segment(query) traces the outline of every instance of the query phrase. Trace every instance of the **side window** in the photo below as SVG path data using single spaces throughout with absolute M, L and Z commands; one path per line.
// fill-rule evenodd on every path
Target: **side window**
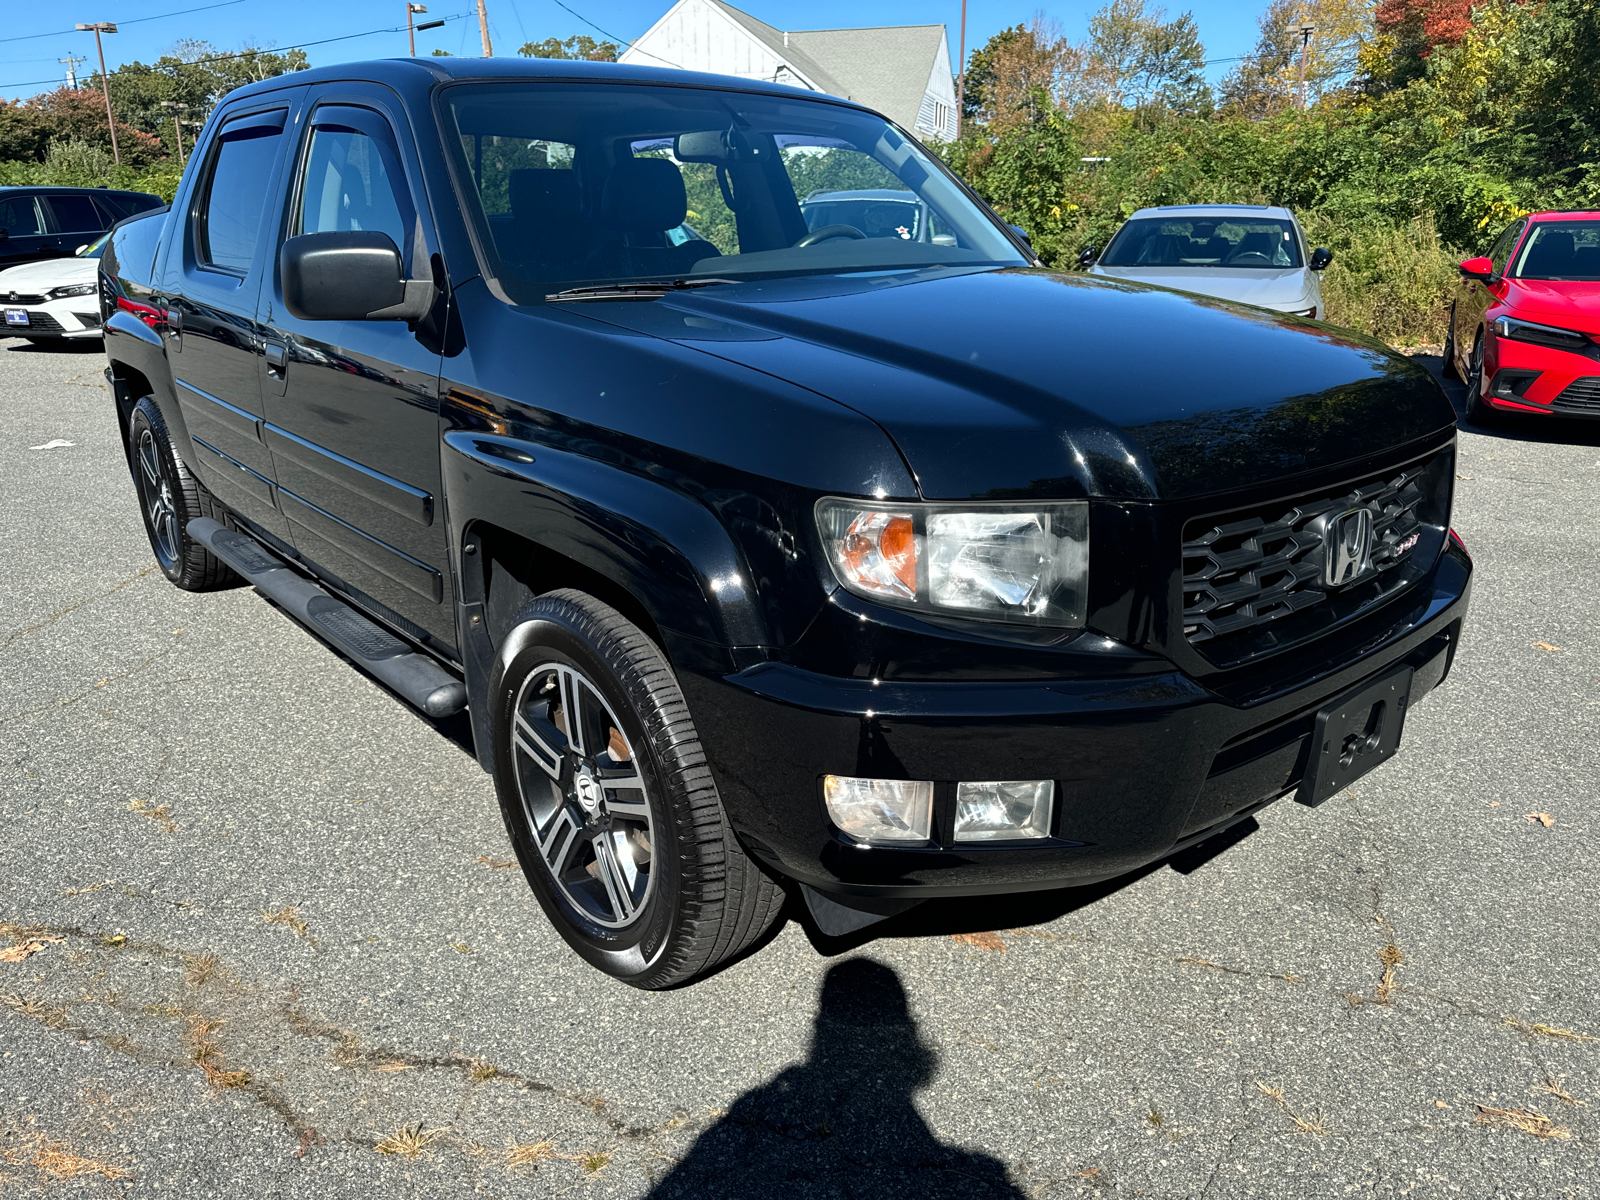
M 7 197 L 0 201 L 0 229 L 4 229 L 8 236 L 36 236 L 43 232 L 43 222 L 34 197 L 29 195 Z
M 404 260 L 410 260 L 416 220 L 392 138 L 374 136 L 380 127 L 373 123 L 366 132 L 339 124 L 315 123 L 302 177 L 294 234 L 355 230 L 383 232 L 390 237 Z
M 53 195 L 47 198 L 54 215 L 58 230 L 63 233 L 100 232 L 110 227 L 102 219 L 92 199 L 85 195 Z
M 1526 225 L 1526 220 L 1522 219 L 1513 223 L 1496 242 L 1489 255 L 1493 263 L 1494 273 L 1504 276 L 1509 258 L 1516 243 Z
M 281 140 L 284 109 L 244 118 L 221 129 L 196 226 L 196 255 L 200 263 L 232 272 L 247 273 L 252 263 Z

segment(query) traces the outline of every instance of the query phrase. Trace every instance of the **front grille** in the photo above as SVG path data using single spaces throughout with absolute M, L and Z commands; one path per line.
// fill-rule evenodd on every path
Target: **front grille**
M 28 326 L 0 326 L 0 331 L 11 336 L 25 335 L 37 332 L 63 332 L 63 327 L 55 317 L 48 313 L 40 311 L 29 311 L 29 322 Z
M 9 292 L 0 294 L 0 304 L 9 305 L 30 305 L 44 303 L 48 298 L 43 294 L 36 294 Z
M 1289 617 L 1327 601 L 1330 597 L 1377 582 L 1412 557 L 1421 539 L 1423 523 L 1419 510 L 1428 493 L 1428 463 L 1369 479 L 1340 490 L 1310 495 L 1190 523 L 1183 546 L 1183 615 L 1185 636 L 1196 645 L 1235 637 L 1257 627 Z M 1372 515 L 1371 564 L 1361 576 L 1336 589 L 1324 585 L 1323 576 L 1326 552 L 1322 521 L 1363 507 Z
M 1570 383 L 1554 401 L 1553 406 L 1554 410 L 1590 414 L 1600 414 L 1600 376 L 1590 376 L 1579 378 Z

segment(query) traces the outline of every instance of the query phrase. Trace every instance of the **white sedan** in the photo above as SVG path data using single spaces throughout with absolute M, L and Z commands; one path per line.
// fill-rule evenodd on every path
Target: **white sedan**
M 104 234 L 71 257 L 32 261 L 0 271 L 0 318 L 4 318 L 0 335 L 38 340 L 49 339 L 99 339 L 102 335 L 97 275 L 100 253 L 107 239 Z
M 1300 316 L 1325 317 L 1318 274 L 1333 260 L 1327 248 L 1310 249 L 1291 210 L 1280 207 L 1235 205 L 1150 207 L 1134 212 L 1113 237 L 1103 253 L 1086 249 L 1079 260 L 1092 274 L 1126 279 L 1239 302 Z

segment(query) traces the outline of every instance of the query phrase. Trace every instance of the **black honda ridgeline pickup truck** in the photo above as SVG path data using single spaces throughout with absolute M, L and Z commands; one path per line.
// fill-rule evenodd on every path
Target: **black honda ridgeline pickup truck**
M 638 987 L 664 987 L 699 976 L 757 941 L 795 890 L 824 934 L 845 934 L 928 898 L 1055 888 L 1111 878 L 1207 840 L 1285 795 L 1315 806 L 1396 751 L 1407 711 L 1448 674 L 1468 604 L 1471 561 L 1450 527 L 1455 435 L 1452 408 L 1427 373 L 1373 341 L 1317 322 L 1118 281 L 1056 273 L 904 130 L 857 104 L 760 82 L 585 62 L 413 59 L 309 70 L 237 90 L 211 116 L 170 212 L 121 224 L 101 262 L 108 370 L 151 543 L 167 577 L 186 590 L 250 583 L 395 694 L 436 718 L 465 709 L 522 867 L 554 926 L 589 963 Z M 807 199 L 830 190 L 869 193 L 856 226 Z

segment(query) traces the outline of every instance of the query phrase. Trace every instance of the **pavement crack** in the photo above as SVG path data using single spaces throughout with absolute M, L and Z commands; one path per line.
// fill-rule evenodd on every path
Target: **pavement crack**
M 69 614 L 95 601 L 107 598 L 115 594 L 158 569 L 157 564 L 152 564 L 139 572 L 120 581 L 108 590 L 77 601 L 28 626 L 11 633 L 0 645 L 0 653 L 4 652 L 17 640 L 47 627 Z

